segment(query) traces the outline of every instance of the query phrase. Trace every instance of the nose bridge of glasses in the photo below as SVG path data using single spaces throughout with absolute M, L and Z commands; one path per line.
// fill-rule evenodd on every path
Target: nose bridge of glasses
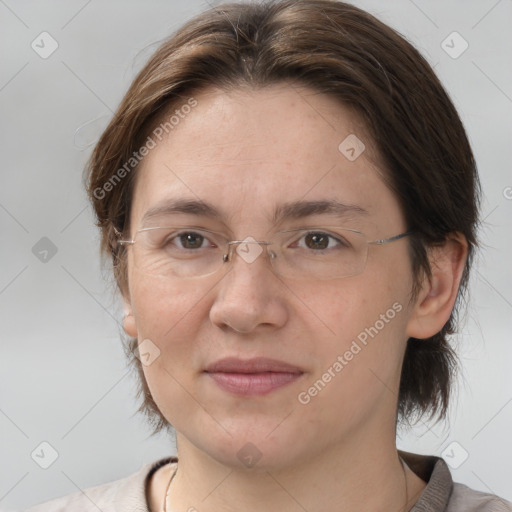
M 243 240 L 235 240 L 227 242 L 228 249 L 227 253 L 223 255 L 223 262 L 232 261 L 233 257 L 233 251 L 236 251 L 239 256 L 247 263 L 252 263 L 262 254 L 264 250 L 261 246 L 267 246 L 272 245 L 272 242 L 262 241 L 255 240 L 253 237 L 248 237 Z

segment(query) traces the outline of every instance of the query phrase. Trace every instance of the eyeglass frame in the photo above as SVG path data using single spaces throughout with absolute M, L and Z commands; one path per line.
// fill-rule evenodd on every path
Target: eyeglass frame
M 366 234 L 358 230 L 341 226 L 337 226 L 338 229 L 353 232 L 364 237 L 367 245 L 384 245 L 396 241 L 413 234 L 414 230 L 409 230 L 383 239 L 373 240 L 368 240 Z M 135 238 L 138 232 L 142 232 L 169 227 L 180 229 L 184 229 L 204 231 L 219 235 L 220 233 L 207 229 L 182 226 L 160 226 L 154 226 L 138 229 L 131 240 L 116 240 L 121 246 L 134 245 L 136 241 Z M 232 255 L 235 245 L 240 244 L 247 244 L 251 243 L 265 246 L 272 245 L 272 242 L 266 241 L 248 240 L 229 240 L 225 243 L 228 247 L 227 254 L 223 254 L 222 259 L 223 264 L 232 260 Z M 270 254 L 267 249 L 266 253 L 270 260 L 272 270 L 280 275 L 272 263 L 276 258 L 274 253 Z M 361 271 L 357 274 L 331 278 L 328 279 L 342 279 L 362 274 L 366 267 L 366 261 Z M 221 264 L 217 269 L 212 272 L 194 277 L 206 277 L 212 275 L 222 268 Z M 114 227 L 114 231 L 117 237 L 121 237 L 122 233 L 118 229 Z M 280 233 L 296 231 L 300 231 L 301 227 L 297 229 L 285 230 L 278 232 Z M 313 232 L 315 228 L 312 227 L 307 229 Z M 326 228 L 316 227 L 318 230 Z

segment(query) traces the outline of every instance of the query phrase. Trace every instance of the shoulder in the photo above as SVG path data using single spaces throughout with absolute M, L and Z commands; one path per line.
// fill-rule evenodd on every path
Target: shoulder
M 96 512 L 100 511 L 105 512 L 148 512 L 145 490 L 148 478 L 158 469 L 168 463 L 174 462 L 175 457 L 167 457 L 151 463 L 143 464 L 140 470 L 126 477 L 114 481 L 91 487 L 54 499 L 33 506 L 23 512 Z
M 429 456 L 399 451 L 402 458 L 413 471 L 427 484 L 410 512 L 423 512 L 427 511 L 436 512 L 512 512 L 512 503 L 495 495 L 477 491 L 470 488 L 463 484 L 454 482 L 449 467 L 443 458 L 435 456 Z
M 463 484 L 458 483 L 454 483 L 453 487 L 453 491 L 450 498 L 446 512 L 512 512 L 512 503 L 504 499 L 494 495 L 474 490 Z
M 116 481 L 84 489 L 83 491 L 79 491 L 35 505 L 26 510 L 25 512 L 59 512 L 79 510 L 85 512 L 102 510 L 104 512 L 114 512 L 113 503 L 119 487 L 133 477 L 128 477 Z

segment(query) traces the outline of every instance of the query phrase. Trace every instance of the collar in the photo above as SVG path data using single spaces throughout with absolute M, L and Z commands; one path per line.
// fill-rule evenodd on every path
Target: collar
M 449 469 L 445 461 L 440 457 L 415 454 L 398 450 L 399 455 L 415 474 L 425 481 L 427 485 L 409 512 L 444 512 L 447 508 L 453 489 L 453 480 Z

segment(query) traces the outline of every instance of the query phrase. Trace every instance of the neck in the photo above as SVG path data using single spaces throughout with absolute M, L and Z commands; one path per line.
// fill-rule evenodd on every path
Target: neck
M 169 491 L 169 508 L 174 512 L 197 509 L 203 512 L 244 510 L 248 512 L 259 512 L 263 509 L 280 510 L 287 512 L 318 512 L 326 510 L 365 510 L 375 512 L 387 512 L 391 510 L 405 512 L 411 507 L 410 498 L 417 490 L 417 485 L 414 481 L 410 493 L 407 484 L 413 476 L 409 470 L 406 477 L 395 446 L 394 437 L 386 445 L 380 436 L 359 435 L 350 442 L 311 457 L 293 461 L 285 467 L 268 469 L 264 467 L 248 469 L 225 465 L 220 463 L 194 446 L 178 433 L 178 469 Z

